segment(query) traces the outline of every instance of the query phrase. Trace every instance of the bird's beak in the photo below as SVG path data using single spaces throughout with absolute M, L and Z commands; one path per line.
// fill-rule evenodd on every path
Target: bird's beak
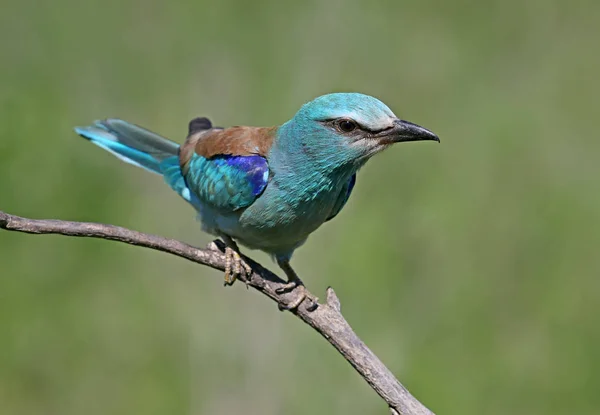
M 400 142 L 430 140 L 440 142 L 439 137 L 435 134 L 427 129 L 413 123 L 407 121 L 396 119 L 393 124 L 392 128 L 385 130 L 385 134 L 382 138 L 382 143 L 389 144 Z

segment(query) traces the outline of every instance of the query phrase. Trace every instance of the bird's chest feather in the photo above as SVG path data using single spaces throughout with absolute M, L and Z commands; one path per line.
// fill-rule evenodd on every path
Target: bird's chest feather
M 279 246 L 291 247 L 299 245 L 314 231 L 330 217 L 338 199 L 341 193 L 346 191 L 346 185 L 352 172 L 345 172 L 335 175 L 325 175 L 315 171 L 301 171 L 291 168 L 275 170 L 263 194 L 249 207 L 240 215 L 239 222 L 246 239 L 260 240 L 260 242 L 247 241 L 246 245 L 269 245 L 275 248 Z

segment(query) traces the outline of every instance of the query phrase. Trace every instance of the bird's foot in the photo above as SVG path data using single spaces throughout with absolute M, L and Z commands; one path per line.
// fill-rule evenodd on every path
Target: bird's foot
M 291 291 L 300 286 L 305 287 L 300 279 L 297 279 L 290 281 L 287 283 L 276 289 L 276 293 L 279 294 L 283 294 Z
M 318 307 L 318 298 L 310 294 L 302 282 L 298 280 L 299 281 L 291 281 L 275 290 L 277 294 L 291 293 L 294 295 L 290 302 L 284 305 L 279 304 L 279 308 L 281 311 L 288 310 L 295 310 L 305 301 L 309 302 L 307 307 L 311 312 Z
M 252 273 L 252 268 L 247 264 L 236 250 L 226 246 L 225 251 L 225 268 L 224 285 L 229 286 L 233 285 L 236 280 L 241 276 L 247 284 L 248 279 Z

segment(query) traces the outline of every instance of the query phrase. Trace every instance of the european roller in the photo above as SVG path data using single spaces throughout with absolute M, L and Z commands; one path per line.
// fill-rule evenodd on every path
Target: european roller
M 251 268 L 240 255 L 238 243 L 271 254 L 289 281 L 280 289 L 280 293 L 294 291 L 293 299 L 287 307 L 294 310 L 306 297 L 306 290 L 301 280 L 290 265 L 292 255 L 318 227 L 338 215 L 348 201 L 354 187 L 357 172 L 371 157 L 396 143 L 426 140 L 440 141 L 434 133 L 413 123 L 399 119 L 384 103 L 373 97 L 357 93 L 334 93 L 321 96 L 303 105 L 291 119 L 280 126 L 266 127 L 235 126 L 228 128 L 214 127 L 207 118 L 197 118 L 190 121 L 188 135 L 184 143 L 180 145 L 143 128 L 119 119 L 107 119 L 86 127 L 76 127 L 77 133 L 126 162 L 163 176 L 166 183 L 196 210 L 204 231 L 222 238 L 226 246 L 225 285 L 231 285 L 237 277 L 251 275 Z

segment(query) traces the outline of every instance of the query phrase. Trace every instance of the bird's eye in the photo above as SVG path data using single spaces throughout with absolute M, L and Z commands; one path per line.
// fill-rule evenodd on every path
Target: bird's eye
M 348 133 L 353 131 L 357 128 L 357 124 L 354 121 L 346 119 L 342 119 L 337 122 L 338 129 L 344 133 Z

